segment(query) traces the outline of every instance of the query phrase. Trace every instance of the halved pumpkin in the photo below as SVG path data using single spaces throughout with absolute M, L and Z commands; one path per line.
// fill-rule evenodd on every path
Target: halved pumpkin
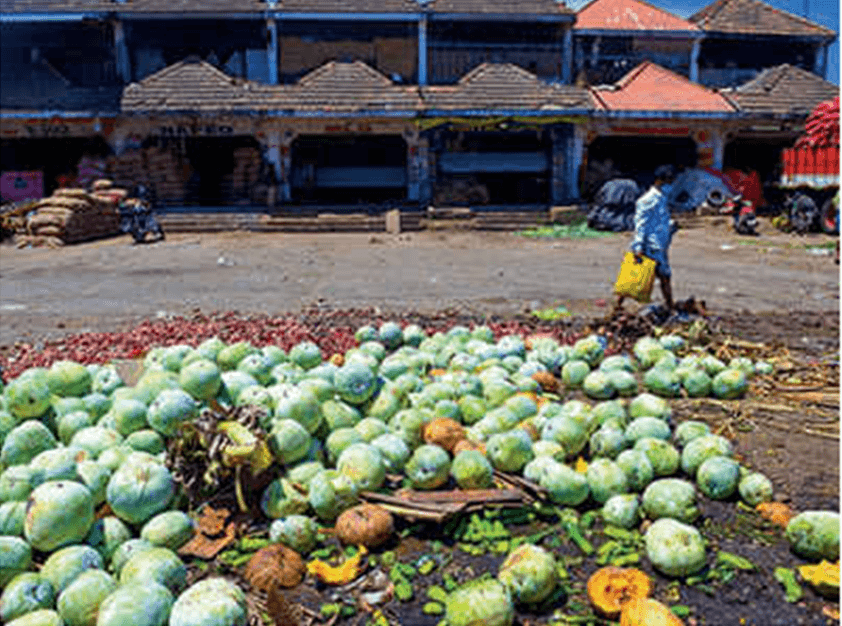
M 624 605 L 629 601 L 648 597 L 652 591 L 652 582 L 648 575 L 640 570 L 633 568 L 623 568 L 608 566 L 598 570 L 588 579 L 587 586 L 588 597 L 597 613 L 611 619 L 615 619 L 620 615 Z
M 621 613 L 620 626 L 684 626 L 684 622 L 669 610 L 667 606 L 651 598 L 637 598 L 624 604 Z
M 449 452 L 452 452 L 456 444 L 465 438 L 465 428 L 458 422 L 449 418 L 436 418 L 424 427 L 423 434 L 424 442 L 437 445 Z
M 793 510 L 787 505 L 781 502 L 765 502 L 757 505 L 756 510 L 762 517 L 785 529 L 792 518 L 795 514 Z
M 478 442 L 474 442 L 468 439 L 461 439 L 454 447 L 452 453 L 454 457 L 462 451 L 467 450 L 475 450 L 481 452 L 484 456 L 486 453 L 485 444 Z

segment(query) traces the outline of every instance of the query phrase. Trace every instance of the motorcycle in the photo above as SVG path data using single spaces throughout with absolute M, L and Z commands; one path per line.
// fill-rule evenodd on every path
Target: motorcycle
M 128 198 L 122 201 L 119 206 L 120 216 L 120 226 L 121 232 L 132 235 L 135 243 L 145 243 L 147 240 L 146 236 L 151 233 L 154 237 L 152 241 L 163 241 L 165 237 L 162 227 L 153 214 L 151 197 L 148 191 L 143 185 L 139 185 L 135 191 L 134 197 Z

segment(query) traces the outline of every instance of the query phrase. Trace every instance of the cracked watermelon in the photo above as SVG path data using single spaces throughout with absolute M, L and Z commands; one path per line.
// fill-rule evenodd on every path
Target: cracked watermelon
M 135 452 L 129 455 L 125 462 L 111 475 L 106 492 L 107 501 L 115 515 L 132 524 L 142 523 L 167 507 L 175 493 L 175 484 L 169 470 L 162 465 Z
M 94 521 L 94 507 L 92 494 L 84 485 L 70 481 L 50 481 L 36 487 L 31 493 L 27 502 L 27 513 L 24 528 L 25 537 L 34 548 L 40 551 L 48 552 L 69 544 L 80 543 L 85 539 Z

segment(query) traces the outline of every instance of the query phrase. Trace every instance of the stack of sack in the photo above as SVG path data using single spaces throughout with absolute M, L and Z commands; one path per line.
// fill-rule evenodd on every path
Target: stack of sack
M 154 147 L 148 147 L 143 149 L 131 149 L 109 159 L 108 166 L 109 175 L 118 185 L 133 189 L 135 185 L 143 184 L 153 192 L 157 201 L 164 202 L 184 202 L 190 173 L 183 160 L 171 150 Z
M 144 154 L 140 149 L 129 149 L 118 155 L 109 157 L 107 164 L 109 176 L 117 185 L 124 187 L 131 188 L 137 184 L 144 184 L 149 185 Z
M 45 198 L 36 203 L 34 212 L 27 220 L 25 237 L 19 238 L 18 245 L 62 245 L 68 243 L 76 243 L 96 238 L 120 234 L 120 219 L 118 207 L 119 201 L 127 195 L 126 190 L 113 188 L 111 181 L 99 180 L 94 183 L 94 193 L 89 193 L 84 190 L 61 188 L 56 190 L 51 197 Z
M 145 148 L 146 170 L 150 186 L 154 191 L 156 199 L 162 202 L 180 202 L 184 200 L 186 193 L 186 186 L 187 180 L 185 176 L 182 161 L 173 151 L 154 147 Z
M 234 168 L 231 174 L 231 182 L 233 195 L 238 199 L 246 199 L 251 197 L 251 190 L 257 182 L 259 178 L 261 163 L 261 156 L 259 150 L 253 147 L 240 147 L 233 150 Z

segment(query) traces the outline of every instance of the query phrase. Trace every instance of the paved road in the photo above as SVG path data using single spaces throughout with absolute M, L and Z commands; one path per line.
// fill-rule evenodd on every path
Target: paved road
M 339 308 L 377 305 L 384 310 L 414 309 L 426 312 L 458 305 L 469 311 L 504 314 L 563 303 L 576 310 L 593 305 L 594 300 L 611 297 L 611 287 L 630 235 L 625 234 L 590 240 L 534 240 L 506 233 L 428 232 L 399 235 L 343 234 L 314 235 L 234 233 L 211 235 L 171 235 L 164 243 L 133 247 L 128 236 L 53 250 L 41 249 L 19 250 L 10 245 L 0 246 L 0 345 L 7 345 L 26 336 L 82 330 L 111 330 L 146 317 L 189 312 L 193 309 L 272 313 L 293 312 L 318 302 Z M 782 310 L 839 311 L 839 270 L 830 256 L 804 248 L 833 241 L 821 235 L 806 239 L 774 232 L 757 239 L 740 239 L 722 227 L 679 231 L 670 250 L 676 298 L 694 295 L 707 301 L 709 308 L 761 311 Z

